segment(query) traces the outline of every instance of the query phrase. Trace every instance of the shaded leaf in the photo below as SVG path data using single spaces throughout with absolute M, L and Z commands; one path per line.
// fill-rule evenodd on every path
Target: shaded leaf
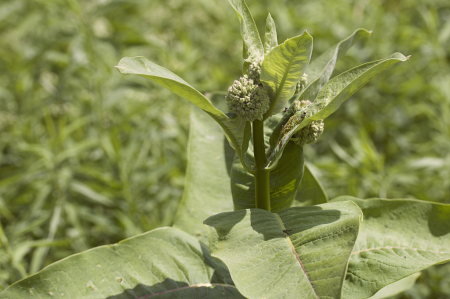
M 16 283 L 0 294 L 1 299 L 28 298 L 33 295 L 42 298 L 109 298 L 122 299 L 142 297 L 167 298 L 204 298 L 207 294 L 217 298 L 243 298 L 238 292 L 234 286 L 223 283 L 211 283 L 215 269 L 207 248 L 190 235 L 173 228 L 161 228 L 123 241 L 118 244 L 98 247 L 54 263 L 38 273 Z
M 211 215 L 227 211 L 233 211 L 233 205 L 231 191 L 229 182 L 231 165 L 235 154 L 224 137 L 221 128 L 210 118 L 200 110 L 194 107 L 191 112 L 190 119 L 190 128 L 188 148 L 188 163 L 186 173 L 186 179 L 184 193 L 173 226 L 186 232 L 196 237 L 204 243 L 208 245 L 208 240 L 206 232 L 202 221 Z
M 249 298 L 340 298 L 348 261 L 358 234 L 359 226 L 362 216 L 361 211 L 352 201 L 343 203 L 331 203 L 309 207 L 297 207 L 284 210 L 278 214 L 259 209 L 252 209 L 223 213 L 212 216 L 204 222 L 208 231 L 211 253 L 222 260 L 228 267 L 234 282 L 241 293 Z
M 311 171 L 308 165 L 305 162 L 304 168 L 304 172 L 303 177 L 297 191 L 293 205 L 294 206 L 301 206 L 322 204 L 328 202 L 328 197 L 320 182 L 316 177 Z
M 283 156 L 277 166 L 270 173 L 270 193 L 271 211 L 276 212 L 289 208 L 292 204 L 299 185 L 302 179 L 304 159 L 303 158 L 303 148 L 291 142 L 286 148 Z M 255 208 L 255 185 L 254 176 L 242 167 L 242 166 L 237 156 L 231 169 L 231 188 L 235 210 Z
M 389 200 L 385 199 L 371 199 L 363 200 L 347 196 L 343 196 L 332 200 L 334 202 L 352 200 L 362 209 L 364 216 L 359 236 L 350 260 L 348 271 L 344 287 L 344 298 L 368 298 L 384 287 L 433 265 L 450 261 L 450 205 L 434 203 L 416 200 L 400 199 Z

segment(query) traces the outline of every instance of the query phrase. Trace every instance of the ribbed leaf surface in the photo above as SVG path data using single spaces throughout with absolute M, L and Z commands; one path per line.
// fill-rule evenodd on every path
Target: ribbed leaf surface
M 13 285 L 0 294 L 0 299 L 47 298 L 68 298 L 75 299 L 102 298 L 126 299 L 147 298 L 243 298 L 234 286 L 223 283 L 212 283 L 215 272 L 215 266 L 207 248 L 192 236 L 173 228 L 161 228 L 123 241 L 118 244 L 98 247 L 62 260 L 47 267 L 43 270 Z
M 327 298 L 332 299 L 340 298 L 348 261 L 358 234 L 359 226 L 362 217 L 361 210 L 352 202 L 341 202 L 308 207 L 297 207 L 288 209 L 277 214 L 258 209 L 243 210 L 218 214 L 209 218 L 204 222 L 208 231 L 210 247 L 213 256 L 220 258 L 228 267 L 234 282 L 241 293 L 248 298 Z
M 450 205 L 427 202 L 416 200 L 400 199 L 396 200 L 380 199 L 373 199 L 363 200 L 351 197 L 338 197 L 332 201 L 341 201 L 352 200 L 361 208 L 364 214 L 364 221 L 361 225 L 361 230 L 349 264 L 348 272 L 344 287 L 344 297 L 352 299 L 370 297 L 383 287 L 429 267 L 433 265 L 450 261 Z

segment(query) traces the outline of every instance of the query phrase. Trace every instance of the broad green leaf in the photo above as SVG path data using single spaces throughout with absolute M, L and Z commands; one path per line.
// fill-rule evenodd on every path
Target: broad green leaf
M 322 204 L 328 202 L 328 197 L 323 187 L 319 181 L 310 170 L 309 166 L 305 163 L 304 169 L 304 173 L 299 187 L 296 194 L 295 199 L 293 206 L 301 206 Z
M 336 62 L 355 44 L 362 39 L 370 35 L 372 33 L 364 29 L 358 29 L 351 35 L 334 46 L 317 58 L 312 60 L 306 71 L 308 75 L 308 81 L 310 82 L 303 92 L 297 96 L 292 97 L 290 100 L 292 104 L 295 99 L 302 100 L 309 100 L 313 102 L 323 85 L 328 82 L 334 70 Z M 276 147 L 281 129 L 281 125 L 287 122 L 289 118 L 287 114 L 286 118 L 273 129 L 273 133 L 270 138 L 270 145 L 272 149 Z
M 332 203 L 309 207 L 297 207 L 284 210 L 278 214 L 259 209 L 252 209 L 223 213 L 212 216 L 204 222 L 208 231 L 210 248 L 212 255 L 222 260 L 228 267 L 238 290 L 245 296 L 249 298 L 304 298 L 340 298 L 348 261 L 358 235 L 359 225 L 362 218 L 361 210 L 352 202 Z
M 186 232 L 196 237 L 204 243 L 208 245 L 208 240 L 206 231 L 203 225 L 203 220 L 212 215 L 222 212 L 233 210 L 233 205 L 229 179 L 230 181 L 230 171 L 233 159 L 235 154 L 224 137 L 221 128 L 210 118 L 195 106 L 191 111 L 190 120 L 190 127 L 188 147 L 188 163 L 186 173 L 186 179 L 184 193 L 173 226 Z
M 264 50 L 262 42 L 259 33 L 252 16 L 246 4 L 245 0 L 229 0 L 230 4 L 236 12 L 238 16 L 240 22 L 241 30 L 241 35 L 243 39 L 243 47 L 244 69 L 244 73 L 246 72 L 251 61 L 264 58 Z
M 393 296 L 401 293 L 411 288 L 415 283 L 417 279 L 421 274 L 420 272 L 407 277 L 400 280 L 392 284 L 388 285 L 379 291 L 373 296 L 368 299 L 380 299 L 389 298 Z
M 207 248 L 192 236 L 173 228 L 161 228 L 123 241 L 118 244 L 98 247 L 62 260 L 51 265 L 36 274 L 14 284 L 0 294 L 0 299 L 45 298 L 99 298 L 132 299 L 148 297 L 157 298 L 204 298 L 209 295 L 215 298 L 243 298 L 234 286 L 221 282 L 212 282 L 215 271 L 214 264 Z
M 265 36 L 264 43 L 264 54 L 265 56 L 274 48 L 279 45 L 278 44 L 277 38 L 276 25 L 269 12 L 267 19 L 266 20 Z
M 368 298 L 384 287 L 433 265 L 450 261 L 450 205 L 434 203 L 416 200 L 400 199 L 395 200 L 381 199 L 370 199 L 364 200 L 346 196 L 335 198 L 333 202 L 352 200 L 362 209 L 365 219 L 361 226 L 361 230 L 349 263 L 348 271 L 344 287 L 344 298 Z
M 327 83 L 324 86 L 320 91 L 315 101 L 306 108 L 306 118 L 300 124 L 296 126 L 288 133 L 280 138 L 275 148 L 271 152 L 268 162 L 268 169 L 271 169 L 278 161 L 285 147 L 288 143 L 291 137 L 300 130 L 308 125 L 315 120 L 325 119 L 339 108 L 342 103 L 368 82 L 377 75 L 399 61 L 405 61 L 409 58 L 399 53 L 394 53 L 388 58 L 364 64 L 349 70 L 335 77 Z
M 286 149 L 276 168 L 273 169 L 270 174 L 270 191 L 271 211 L 276 212 L 289 208 L 292 204 L 299 185 L 302 179 L 303 173 L 303 148 L 291 142 Z M 255 187 L 254 176 L 243 168 L 236 156 L 231 171 L 231 188 L 235 210 L 255 208 Z
M 282 44 L 272 49 L 264 59 L 261 70 L 261 81 L 266 89 L 268 89 L 271 97 L 271 104 L 270 108 L 263 118 L 266 118 L 281 111 L 284 107 L 286 103 L 292 96 L 295 90 L 296 85 L 301 78 L 310 61 L 312 50 L 312 38 L 306 30 L 302 35 L 288 39 Z
M 125 57 L 120 60 L 119 64 L 116 68 L 123 74 L 136 74 L 145 77 L 166 88 L 178 95 L 187 99 L 210 115 L 223 129 L 231 145 L 236 151 L 242 162 L 245 167 L 250 168 L 244 157 L 247 149 L 250 136 L 250 124 L 232 113 L 228 116 L 213 106 L 211 102 L 202 94 L 181 78 L 168 70 L 150 61 L 143 57 Z

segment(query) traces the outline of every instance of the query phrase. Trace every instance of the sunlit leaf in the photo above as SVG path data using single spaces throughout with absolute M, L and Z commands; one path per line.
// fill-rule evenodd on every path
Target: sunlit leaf
M 49 266 L 38 273 L 16 283 L 0 294 L 1 299 L 29 298 L 33 296 L 41 298 L 100 298 L 131 299 L 147 297 L 162 298 L 203 298 L 208 295 L 217 298 L 243 298 L 235 287 L 217 279 L 214 275 L 216 270 L 208 249 L 192 236 L 173 228 L 161 228 L 123 241 L 118 244 L 98 247 L 72 256 Z
M 302 35 L 288 39 L 283 43 L 272 49 L 264 59 L 261 70 L 261 81 L 265 88 L 269 90 L 271 98 L 271 105 L 269 111 L 265 113 L 265 118 L 280 112 L 284 107 L 286 103 L 292 96 L 295 90 L 296 85 L 301 78 L 310 61 L 312 50 L 312 38 L 306 30 Z
M 245 161 L 244 154 L 247 148 L 250 135 L 250 124 L 234 114 L 226 115 L 215 107 L 212 104 L 206 97 L 181 78 L 168 70 L 150 61 L 143 57 L 126 57 L 121 59 L 117 68 L 122 74 L 137 74 L 149 79 L 158 84 L 168 89 L 178 95 L 187 99 L 210 115 L 223 129 L 231 145 L 237 152 L 243 164 L 247 167 L 248 163 Z
M 300 130 L 308 125 L 315 120 L 325 119 L 339 108 L 342 103 L 377 75 L 399 61 L 405 61 L 409 58 L 399 53 L 394 53 L 388 58 L 364 64 L 349 70 L 335 77 L 323 86 L 314 102 L 309 105 L 306 109 L 306 118 L 299 124 L 281 138 L 269 157 L 269 169 L 276 165 L 282 153 L 284 148 L 287 144 L 292 136 Z
M 245 73 L 251 61 L 263 58 L 264 54 L 264 50 L 259 33 L 252 16 L 246 4 L 245 0 L 229 0 L 230 5 L 233 7 L 237 14 L 241 25 L 241 35 L 243 39 L 243 47 L 244 69 Z
M 269 12 L 269 14 L 266 20 L 265 36 L 264 41 L 264 55 L 266 55 L 274 48 L 279 45 L 278 44 L 277 37 L 276 26 L 274 21 Z
M 364 220 L 361 225 L 360 233 L 350 260 L 346 280 L 344 286 L 344 298 L 368 298 L 386 286 L 436 264 L 450 261 L 450 205 L 415 200 L 401 199 L 371 199 L 363 200 L 347 196 L 343 196 L 332 200 L 334 202 L 352 200 L 360 207 L 364 215 Z
M 278 214 L 259 209 L 250 209 L 218 214 L 209 218 L 204 222 L 208 231 L 211 254 L 221 259 L 229 268 L 232 278 L 240 292 L 248 298 L 341 298 L 342 286 L 344 281 L 347 265 L 357 237 L 362 214 L 360 209 L 352 202 L 332 203 L 309 207 L 297 207 L 284 210 Z

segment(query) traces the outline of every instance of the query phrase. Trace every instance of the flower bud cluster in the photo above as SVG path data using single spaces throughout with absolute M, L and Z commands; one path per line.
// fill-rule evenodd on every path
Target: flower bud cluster
M 296 85 L 296 89 L 294 94 L 297 94 L 301 92 L 306 86 L 308 82 L 308 76 L 305 72 L 302 77 L 298 83 Z
M 254 84 L 258 85 L 262 87 L 262 84 L 260 80 L 262 63 L 262 60 L 257 60 L 253 62 L 249 65 L 248 76 L 248 78 L 253 80 Z
M 229 109 L 247 121 L 263 120 L 263 116 L 270 106 L 270 100 L 268 92 L 259 85 L 254 83 L 253 79 L 249 79 L 247 75 L 245 75 L 238 80 L 235 80 L 232 86 L 229 87 L 227 96 L 226 97 Z
M 316 142 L 319 136 L 323 133 L 324 129 L 324 124 L 323 120 L 317 120 L 312 122 L 308 125 L 292 136 L 291 140 L 297 144 L 301 146 L 308 144 L 312 144 Z M 280 135 L 284 136 L 290 132 L 293 128 L 301 123 L 306 117 L 306 108 L 312 103 L 307 100 L 300 101 L 296 100 L 292 108 L 294 110 L 290 112 L 294 114 L 292 115 L 281 131 Z

